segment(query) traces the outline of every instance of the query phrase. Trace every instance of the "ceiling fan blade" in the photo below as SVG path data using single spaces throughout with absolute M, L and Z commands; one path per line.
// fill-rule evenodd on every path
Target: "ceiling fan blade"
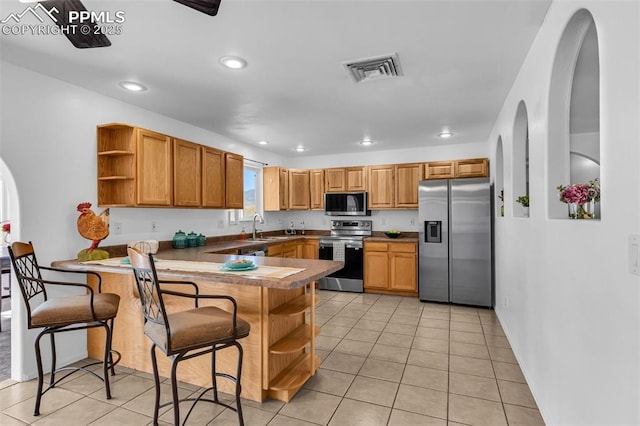
M 212 16 L 216 16 L 221 2 L 221 0 L 173 0 L 179 3 L 209 15 Z
M 89 48 L 107 47 L 111 45 L 110 41 L 105 35 L 101 33 L 98 26 L 94 23 L 69 23 L 69 11 L 86 11 L 86 9 L 80 0 L 44 0 L 39 2 L 50 11 L 51 15 L 56 19 L 55 23 L 62 29 L 74 27 L 75 31 L 67 31 L 63 33 L 75 47 L 80 49 Z

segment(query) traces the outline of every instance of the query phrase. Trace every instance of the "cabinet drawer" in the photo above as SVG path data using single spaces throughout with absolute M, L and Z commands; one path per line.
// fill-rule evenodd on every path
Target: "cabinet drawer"
M 389 246 L 389 251 L 392 252 L 413 253 L 417 252 L 417 244 L 413 243 L 390 243 Z
M 387 243 L 375 242 L 366 242 L 363 248 L 367 251 L 382 251 L 386 252 L 388 251 L 388 247 Z

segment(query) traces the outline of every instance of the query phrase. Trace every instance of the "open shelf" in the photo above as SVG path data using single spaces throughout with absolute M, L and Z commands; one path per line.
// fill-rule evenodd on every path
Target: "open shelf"
M 302 295 L 295 298 L 290 301 L 279 306 L 270 312 L 272 315 L 289 316 L 299 314 L 303 312 L 311 306 L 311 295 Z M 318 303 L 319 299 L 320 298 L 316 297 L 314 302 Z
M 123 176 L 105 176 L 104 177 L 100 177 L 97 179 L 101 181 L 114 180 L 127 180 L 134 179 L 133 177 Z
M 297 358 L 273 380 L 269 387 L 269 390 L 283 392 L 281 391 L 289 392 L 293 391 L 292 395 L 310 378 L 312 374 L 309 370 L 310 357 L 313 356 L 314 368 L 314 372 L 319 367 L 321 360 L 316 354 L 303 353 Z
M 134 152 L 130 151 L 118 150 L 108 150 L 110 151 L 106 151 L 98 152 L 98 156 L 119 156 L 134 155 Z
M 269 352 L 273 354 L 284 354 L 293 353 L 302 350 L 310 340 L 310 336 L 311 324 L 303 324 L 290 333 L 276 342 L 269 348 Z M 315 325 L 313 336 L 317 336 L 320 332 L 320 327 Z

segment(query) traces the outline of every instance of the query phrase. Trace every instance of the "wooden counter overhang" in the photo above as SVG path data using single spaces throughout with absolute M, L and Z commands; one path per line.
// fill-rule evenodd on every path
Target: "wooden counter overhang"
M 231 259 L 250 258 L 259 266 L 304 268 L 301 272 L 282 278 L 252 276 L 251 272 L 235 273 L 158 270 L 159 279 L 194 281 L 199 285 L 201 294 L 225 294 L 234 297 L 238 304 L 238 315 L 250 323 L 251 331 L 248 337 L 240 340 L 244 353 L 242 377 L 242 397 L 261 402 L 268 397 L 288 402 L 315 372 L 321 362 L 315 351 L 314 337 L 321 331 L 315 323 L 315 281 L 342 268 L 343 262 L 320 260 L 214 254 L 215 248 L 205 246 L 179 250 L 161 250 L 155 256 L 160 260 L 168 260 L 223 263 Z M 151 345 L 143 330 L 143 317 L 133 275 L 129 265 L 116 266 L 80 263 L 74 260 L 54 261 L 51 266 L 77 270 L 89 270 L 99 272 L 103 280 L 102 291 L 119 294 L 121 298 L 118 314 L 115 321 L 112 346 L 123 355 L 119 365 L 142 371 L 152 372 L 149 350 Z M 178 380 L 204 387 L 210 386 L 210 358 L 203 356 L 180 363 Z M 92 329 L 88 331 L 88 356 L 102 359 L 104 336 L 102 330 Z M 217 354 L 218 370 L 234 376 L 237 353 L 231 348 Z M 192 308 L 193 300 L 173 297 L 165 301 L 168 312 Z M 169 377 L 170 361 L 160 352 L 158 356 L 160 375 Z M 232 386 L 225 380 L 218 380 L 222 392 L 232 393 Z M 222 302 L 204 301 L 201 305 L 211 304 L 229 310 Z M 117 398 L 117 382 L 114 383 L 114 393 Z
M 328 260 L 319 260 L 255 256 L 228 255 L 212 253 L 205 247 L 187 249 L 159 251 L 154 257 L 164 260 L 173 260 L 222 263 L 234 259 L 252 259 L 258 267 L 262 266 L 304 268 L 302 272 L 283 278 L 274 278 L 253 276 L 250 272 L 239 274 L 168 270 L 157 270 L 160 279 L 181 279 L 253 286 L 283 289 L 292 289 L 304 286 L 336 271 L 343 267 L 345 263 Z M 129 265 L 114 266 L 82 263 L 75 260 L 53 261 L 52 266 L 60 268 L 79 270 L 87 270 L 105 273 L 131 274 L 131 269 Z

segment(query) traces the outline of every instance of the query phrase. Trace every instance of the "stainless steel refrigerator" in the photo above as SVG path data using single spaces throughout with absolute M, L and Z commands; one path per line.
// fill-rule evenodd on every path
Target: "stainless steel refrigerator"
M 419 185 L 419 298 L 423 301 L 432 301 L 489 307 L 493 307 L 492 262 L 492 228 L 491 189 L 488 177 L 473 179 L 435 180 L 421 181 Z

